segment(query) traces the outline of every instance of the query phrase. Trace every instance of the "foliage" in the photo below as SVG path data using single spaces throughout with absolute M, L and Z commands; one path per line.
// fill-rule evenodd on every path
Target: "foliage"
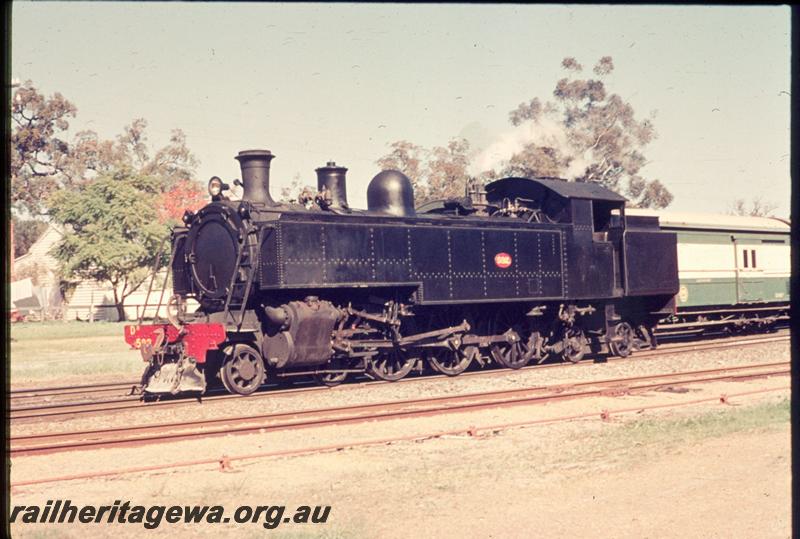
M 463 196 L 466 184 L 474 180 L 483 183 L 505 176 L 540 177 L 555 177 L 584 182 L 595 181 L 630 198 L 630 206 L 662 208 L 670 204 L 673 197 L 659 180 L 648 180 L 642 176 L 641 170 L 647 162 L 642 150 L 657 136 L 651 118 L 637 119 L 633 106 L 616 94 L 609 93 L 603 80 L 614 71 L 613 59 L 607 56 L 600 59 L 593 69 L 594 78 L 579 78 L 584 67 L 574 58 L 564 58 L 562 67 L 568 75 L 557 82 L 551 100 L 543 101 L 536 97 L 522 103 L 508 114 L 515 131 L 487 148 L 471 166 L 469 156 L 469 143 L 462 139 L 454 139 L 445 147 L 436 147 L 430 150 L 406 140 L 392 142 L 390 152 L 377 160 L 379 167 L 399 170 L 410 178 L 415 189 L 415 198 L 418 205 L 430 200 Z M 467 171 L 474 165 L 480 172 L 472 179 Z
M 168 144 L 154 152 L 152 156 L 147 142 L 148 138 L 146 133 L 147 123 L 145 119 L 139 118 L 123 128 L 122 134 L 118 135 L 115 140 L 101 140 L 94 131 L 87 130 L 77 133 L 73 142 L 72 158 L 64 173 L 72 183 L 79 183 L 93 178 L 100 174 L 111 173 L 122 168 L 129 168 L 142 175 L 150 176 L 158 180 L 158 187 L 161 192 L 169 192 L 178 182 L 193 179 L 197 161 L 186 145 L 186 137 L 180 129 L 173 130 Z
M 156 178 L 160 193 L 172 193 L 157 201 L 163 205 L 162 216 L 172 216 L 178 211 L 175 206 L 183 202 L 193 207 L 198 201 L 196 194 L 202 192 L 199 186 L 195 189 L 182 182 L 192 180 L 198 161 L 187 147 L 185 134 L 179 128 L 172 131 L 168 144 L 153 151 L 149 149 L 146 120 L 139 118 L 124 127 L 123 132 L 113 140 L 102 140 L 94 131 L 86 130 L 76 133 L 71 141 L 67 141 L 68 119 L 76 116 L 77 108 L 59 93 L 46 98 L 33 85 L 29 80 L 15 91 L 12 101 L 11 166 L 11 204 L 14 211 L 34 214 L 48 213 L 45 202 L 50 194 L 61 188 L 77 188 L 103 174 L 112 174 L 125 167 L 139 174 Z
M 42 201 L 62 184 L 59 177 L 71 158 L 69 145 L 63 138 L 69 127 L 68 118 L 75 117 L 77 108 L 58 92 L 47 98 L 34 88 L 31 81 L 27 81 L 14 92 L 11 105 L 12 130 L 9 143 L 11 156 L 10 171 L 11 180 L 10 199 L 12 208 L 32 214 L 38 214 L 43 210 Z
M 761 197 L 756 197 L 751 202 L 750 206 L 747 205 L 744 199 L 736 199 L 733 203 L 729 214 L 743 216 L 769 217 L 773 216 L 774 209 L 777 209 L 778 205 L 769 201 L 763 201 Z
M 76 189 L 57 191 L 48 201 L 53 219 L 66 227 L 64 235 L 52 253 L 60 263 L 62 275 L 68 279 L 91 279 L 112 284 L 114 299 L 121 320 L 124 320 L 123 300 L 138 288 L 147 277 L 147 269 L 154 264 L 161 242 L 168 232 L 167 227 L 158 221 L 157 199 L 162 185 L 158 178 L 138 173 L 127 167 L 112 173 L 106 172 Z
M 498 177 L 512 176 L 527 177 L 562 177 L 565 169 L 569 166 L 571 159 L 563 154 L 559 149 L 547 146 L 540 146 L 533 142 L 525 144 L 521 151 L 512 156 L 502 170 Z
M 537 97 L 521 104 L 508 114 L 510 123 L 517 127 L 526 125 L 534 136 L 503 165 L 500 175 L 541 176 L 557 176 L 579 181 L 595 181 L 628 197 L 634 206 L 660 208 L 666 207 L 672 200 L 672 196 L 659 180 L 647 180 L 640 173 L 647 161 L 642 151 L 657 135 L 651 119 L 637 120 L 633 107 L 617 94 L 609 93 L 602 79 L 614 71 L 613 59 L 607 56 L 600 59 L 592 71 L 597 78 L 575 78 L 584 68 L 573 58 L 565 58 L 561 65 L 569 74 L 557 82 L 553 94 L 554 100 L 543 103 Z
M 193 179 L 197 161 L 186 145 L 185 135 L 179 130 L 173 130 L 169 144 L 156 150 L 152 155 L 147 143 L 146 120 L 140 118 L 127 125 L 114 141 L 102 140 L 92 131 L 82 131 L 76 135 L 74 145 L 74 156 L 65 172 L 72 184 L 81 184 L 101 175 L 115 174 L 119 170 L 130 170 L 139 175 L 152 178 L 156 183 L 157 196 L 155 202 L 158 209 L 158 218 L 161 223 L 179 224 L 186 209 L 195 211 L 207 203 L 205 190 Z
M 177 179 L 169 189 L 158 196 L 159 221 L 163 223 L 176 224 L 181 223 L 183 215 L 186 210 L 190 210 L 195 212 L 207 203 L 207 195 L 200 185 L 195 181 L 188 179 Z
M 469 149 L 469 142 L 463 138 L 451 140 L 446 147 L 435 147 L 430 151 L 427 166 L 427 188 L 425 194 L 428 200 L 432 200 L 453 197 L 461 197 L 465 195 L 465 190 L 470 179 L 467 172 L 469 161 L 467 156 Z
M 316 190 L 309 185 L 302 183 L 301 175 L 296 172 L 289 186 L 285 186 L 281 188 L 281 194 L 278 200 L 278 202 L 290 204 L 297 204 L 301 198 L 307 199 L 309 195 L 313 198 L 313 195 L 316 194 Z
M 31 263 L 22 265 L 22 267 L 15 268 L 13 280 L 17 281 L 29 278 L 34 286 L 39 286 L 44 280 L 48 272 L 48 268 L 38 262 L 33 262 Z
M 391 169 L 400 171 L 410 179 L 415 190 L 415 193 L 418 197 L 422 188 L 421 182 L 423 181 L 423 163 L 426 151 L 423 147 L 404 140 L 400 140 L 390 144 L 391 151 L 377 160 L 376 164 L 383 170 Z
M 22 219 L 12 215 L 14 231 L 14 257 L 16 258 L 26 254 L 35 241 L 39 239 L 48 226 L 46 222 L 36 219 Z
M 464 139 L 453 139 L 444 147 L 435 147 L 429 150 L 407 141 L 397 141 L 390 145 L 391 151 L 376 161 L 382 169 L 394 169 L 403 172 L 411 181 L 414 188 L 416 206 L 418 206 L 429 201 L 464 196 L 466 187 L 470 179 L 467 170 L 469 163 L 468 153 L 470 144 Z

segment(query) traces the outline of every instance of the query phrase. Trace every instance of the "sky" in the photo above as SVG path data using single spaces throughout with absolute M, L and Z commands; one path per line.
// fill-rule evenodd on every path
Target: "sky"
M 509 111 L 530 98 L 550 99 L 557 80 L 562 77 L 561 59 L 572 55 L 588 69 L 605 54 L 613 57 L 615 69 L 606 86 L 632 104 L 640 120 L 653 114 L 658 137 L 643 150 L 649 162 L 641 172 L 647 179 L 659 179 L 675 195 L 670 210 L 727 213 L 736 199 L 760 199 L 777 205 L 776 215 L 790 215 L 790 7 L 650 6 L 363 4 L 48 2 L 15 2 L 12 6 L 12 78 L 31 81 L 43 94 L 61 93 L 79 108 L 70 130 L 92 129 L 110 139 L 136 118 L 146 118 L 151 149 L 165 145 L 173 128 L 185 131 L 188 145 L 199 160 L 196 178 L 204 184 L 215 174 L 227 180 L 240 177 L 235 155 L 243 149 L 270 149 L 273 153 L 271 191 L 275 199 L 298 173 L 303 183 L 316 186 L 315 169 L 330 160 L 347 167 L 350 206 L 366 208 L 366 184 L 380 170 L 374 161 L 388 152 L 390 143 L 404 139 L 426 147 L 445 145 L 454 137 L 466 137 L 477 155 L 510 136 Z

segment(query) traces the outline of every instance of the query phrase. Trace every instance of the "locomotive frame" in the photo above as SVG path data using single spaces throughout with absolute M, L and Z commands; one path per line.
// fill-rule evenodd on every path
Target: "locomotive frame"
M 339 384 L 349 373 L 362 372 L 383 380 L 397 380 L 424 366 L 454 376 L 475 363 L 516 368 L 554 356 L 576 362 L 589 350 L 627 355 L 637 348 L 657 346 L 653 330 L 659 319 L 672 312 L 678 287 L 676 234 L 661 230 L 656 216 L 625 216 L 625 199 L 595 183 L 577 183 L 551 178 L 504 178 L 468 192 L 464 198 L 439 201 L 415 209 L 411 182 L 399 171 L 382 171 L 369 183 L 367 211 L 350 209 L 346 199 L 345 168 L 331 163 L 317 170 L 319 192 L 301 204 L 278 204 L 269 195 L 270 151 L 251 150 L 239 153 L 244 191 L 241 201 L 228 200 L 223 193 L 227 186 L 216 176 L 209 183 L 213 201 L 195 214 L 186 212 L 184 226 L 173 230 L 171 266 L 174 292 L 169 323 L 132 326 L 125 334 L 130 343 L 149 338 L 150 344 L 141 348 L 148 365 L 141 382 L 149 394 L 202 391 L 218 377 L 231 393 L 250 394 L 266 379 L 311 374 L 327 385 Z M 201 307 L 190 316 L 184 311 L 187 298 L 195 298 Z

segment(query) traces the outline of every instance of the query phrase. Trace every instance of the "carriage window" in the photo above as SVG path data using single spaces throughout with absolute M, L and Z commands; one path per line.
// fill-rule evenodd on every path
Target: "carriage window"
M 756 260 L 756 252 L 755 250 L 751 250 L 751 256 L 752 268 L 756 268 L 757 267 Z
M 748 268 L 748 259 L 747 250 L 743 250 L 743 264 L 744 268 Z

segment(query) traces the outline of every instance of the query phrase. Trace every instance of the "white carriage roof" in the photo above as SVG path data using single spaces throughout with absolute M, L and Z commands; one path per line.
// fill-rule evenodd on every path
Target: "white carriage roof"
M 750 231 L 758 232 L 764 231 L 790 233 L 790 225 L 786 222 L 777 218 L 741 216 L 708 213 L 672 212 L 647 209 L 639 209 L 629 208 L 625 210 L 626 215 L 637 216 L 657 216 L 661 225 L 675 228 Z

